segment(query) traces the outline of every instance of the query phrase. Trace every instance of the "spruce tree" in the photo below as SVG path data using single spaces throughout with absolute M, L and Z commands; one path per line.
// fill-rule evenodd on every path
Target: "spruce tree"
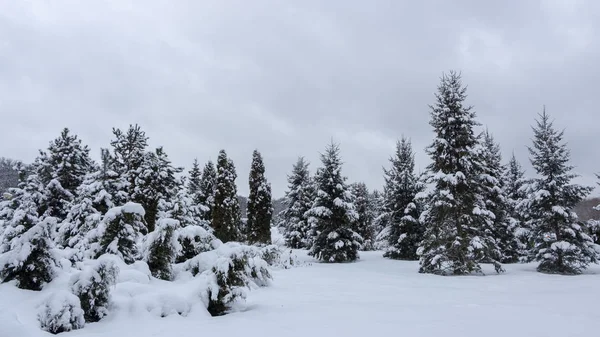
M 353 230 L 353 225 L 358 217 L 352 202 L 352 195 L 346 182 L 346 177 L 342 176 L 341 170 L 342 166 L 338 144 L 331 143 L 327 148 L 325 153 L 320 155 L 323 166 L 317 170 L 315 179 L 317 190 L 315 199 L 311 208 L 307 214 L 316 234 L 313 244 L 308 254 L 325 262 L 349 262 L 357 260 L 359 256 L 358 252 L 363 240 L 361 236 Z
M 200 191 L 200 187 L 201 183 L 202 173 L 199 166 L 197 159 L 195 159 L 189 172 L 189 177 L 187 185 L 187 188 L 191 196 L 197 196 Z
M 383 257 L 402 260 L 418 260 L 417 250 L 423 237 L 424 229 L 418 220 L 421 209 L 420 205 L 415 199 L 416 195 L 422 191 L 423 187 L 414 171 L 414 155 L 410 139 L 403 137 L 397 142 L 395 156 L 390 159 L 391 166 L 389 170 L 384 169 L 385 179 L 385 193 L 384 206 L 387 213 L 385 233 L 387 240 L 387 247 Z
M 239 202 L 237 196 L 237 187 L 235 183 L 237 176 L 236 170 L 232 160 L 228 158 L 225 150 L 221 150 L 217 162 L 217 173 L 215 191 L 214 204 L 212 212 L 212 220 L 211 225 L 217 238 L 224 242 L 237 241 L 241 240 L 240 226 L 241 218 Z
M 507 200 L 507 214 L 509 218 L 510 227 L 518 244 L 518 250 L 517 254 L 520 261 L 525 261 L 532 247 L 531 233 L 530 229 L 526 227 L 526 213 L 521 205 L 526 198 L 524 187 L 527 182 L 525 178 L 525 172 L 513 153 L 513 154 L 505 170 L 503 178 L 504 184 L 504 194 Z
M 482 184 L 483 166 L 482 159 L 477 150 L 480 140 L 474 133 L 474 129 L 478 124 L 475 119 L 476 115 L 472 108 L 464 104 L 466 97 L 466 88 L 462 86 L 460 75 L 454 72 L 442 76 L 436 97 L 436 103 L 431 107 L 431 119 L 430 124 L 434 130 L 436 137 L 427 150 L 433 162 L 428 166 L 428 182 L 432 184 L 432 190 L 426 199 L 426 208 L 422 214 L 421 221 L 425 227 L 424 238 L 417 252 L 420 257 L 420 273 L 429 273 L 441 275 L 464 275 L 481 271 L 480 262 L 494 262 L 497 272 L 503 271 L 497 260 L 500 256 L 499 248 L 489 230 L 493 221 L 493 215 L 487 208 Z
M 375 234 L 373 230 L 373 224 L 374 216 L 372 209 L 369 190 L 364 182 L 351 184 L 351 192 L 354 197 L 353 201 L 357 215 L 357 218 L 354 229 L 363 239 L 363 244 L 361 247 L 362 250 L 374 250 L 374 242 Z
M 196 204 L 201 205 L 206 207 L 206 209 L 203 213 L 203 219 L 208 221 L 212 221 L 212 211 L 214 207 L 215 200 L 215 196 L 217 173 L 214 165 L 212 161 L 208 161 L 205 165 L 203 169 L 198 192 L 197 196 L 195 200 Z
M 288 184 L 288 189 L 285 194 L 283 202 L 284 208 L 281 214 L 282 224 L 284 231 L 284 236 L 287 246 L 296 249 L 309 248 L 312 243 L 310 235 L 310 226 L 306 212 L 311 208 L 314 197 L 314 191 L 309 170 L 309 164 L 303 157 L 299 157 L 293 167 L 292 172 L 287 178 Z
M 247 206 L 247 239 L 250 244 L 258 244 L 267 245 L 271 244 L 271 234 L 270 230 L 273 211 L 271 192 L 271 187 L 265 176 L 265 168 L 261 154 L 254 149 L 252 162 L 249 177 L 249 194 Z
M 115 139 L 110 142 L 113 149 L 113 154 L 111 158 L 111 168 L 117 175 L 126 181 L 125 189 L 127 197 L 127 201 L 134 201 L 133 196 L 142 193 L 137 189 L 136 180 L 144 163 L 147 159 L 146 154 L 146 150 L 148 146 L 148 138 L 139 125 L 131 125 L 125 134 L 119 129 L 112 128 Z
M 533 146 L 528 148 L 531 156 L 530 160 L 538 176 L 530 183 L 528 198 L 526 202 L 530 217 L 527 224 L 532 230 L 532 237 L 535 245 L 532 258 L 539 263 L 537 270 L 544 273 L 563 274 L 579 274 L 591 263 L 597 262 L 598 253 L 584 222 L 578 220 L 573 208 L 591 192 L 592 188 L 575 184 L 571 181 L 578 176 L 570 171 L 574 168 L 569 165 L 570 153 L 563 141 L 564 131 L 556 131 L 544 107 L 536 126 L 532 129 L 534 133 Z
M 495 141 L 491 133 L 487 130 L 482 134 L 483 142 L 481 152 L 483 163 L 483 167 L 482 184 L 484 189 L 483 193 L 486 204 L 486 208 L 494 214 L 492 226 L 490 230 L 498 245 L 501 255 L 499 260 L 503 263 L 513 263 L 518 261 L 519 257 L 519 243 L 515 235 L 515 229 L 509 215 L 509 202 L 505 193 L 505 189 L 503 177 L 504 169 L 502 165 L 502 159 L 499 145 Z

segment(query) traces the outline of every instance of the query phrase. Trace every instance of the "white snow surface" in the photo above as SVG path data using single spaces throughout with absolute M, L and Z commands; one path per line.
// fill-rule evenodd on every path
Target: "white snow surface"
M 600 266 L 594 265 L 582 275 L 574 276 L 545 275 L 535 271 L 536 264 L 505 265 L 506 273 L 497 275 L 491 266 L 483 266 L 487 276 L 444 277 L 417 273 L 418 263 L 384 259 L 381 252 L 360 252 L 361 259 L 357 263 L 334 264 L 317 263 L 302 250 L 293 251 L 306 264 L 292 269 L 272 271 L 274 278 L 271 286 L 252 290 L 245 304 L 236 311 L 225 316 L 210 317 L 198 297 L 201 279 L 194 280 L 190 275 L 172 283 L 153 279 L 145 269 L 131 266 L 121 271 L 119 283 L 113 290 L 113 305 L 108 316 L 99 322 L 86 324 L 84 328 L 59 334 L 65 337 L 74 336 L 97 337 L 123 336 L 132 337 L 262 336 L 269 335 L 297 337 L 316 336 L 384 336 L 394 334 L 413 337 L 424 336 L 496 337 L 517 336 L 530 337 L 575 336 L 595 336 L 600 315 Z M 61 285 L 59 280 L 40 292 L 20 290 L 10 283 L 0 285 L 0 337 L 53 336 L 41 330 L 36 319 L 36 307 Z

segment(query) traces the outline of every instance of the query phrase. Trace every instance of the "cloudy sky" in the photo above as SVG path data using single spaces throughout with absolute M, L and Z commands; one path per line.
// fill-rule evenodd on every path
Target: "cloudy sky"
M 163 145 L 175 164 L 188 167 L 195 157 L 202 162 L 215 159 L 223 147 L 237 164 L 239 193 L 245 194 L 252 149 L 262 151 L 275 196 L 284 195 L 287 174 L 299 155 L 307 157 L 313 171 L 319 166 L 319 154 L 332 139 L 340 144 L 345 165 L 343 173 L 352 181 L 364 181 L 372 188 L 382 187 L 382 166 L 387 166 L 397 139 L 403 135 L 412 139 L 420 169 L 430 162 L 423 150 L 432 139 L 428 108 L 443 71 L 460 70 L 481 124 L 487 125 L 500 143 L 507 158 L 513 151 L 531 174 L 526 146 L 531 143 L 531 126 L 545 104 L 557 127 L 564 129 L 581 182 L 594 185 L 593 173 L 600 171 L 600 110 L 596 101 L 600 92 L 600 2 L 595 0 L 418 1 L 214 0 L 106 0 L 100 1 L 56 0 L 0 1 L 0 108 L 1 114 L 0 155 L 29 161 L 67 126 L 93 149 L 95 158 L 112 137 L 111 127 L 127 128 L 130 123 L 139 123 L 148 135 L 152 146 Z

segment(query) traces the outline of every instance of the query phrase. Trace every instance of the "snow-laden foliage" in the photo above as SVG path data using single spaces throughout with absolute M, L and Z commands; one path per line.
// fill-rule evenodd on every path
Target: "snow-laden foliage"
M 195 225 L 189 225 L 191 226 L 180 227 L 175 231 L 174 235 L 177 242 L 175 254 L 175 262 L 178 263 L 184 262 L 193 258 L 199 254 L 205 252 L 215 249 L 215 248 L 222 243 L 212 233 L 201 226 Z
M 533 242 L 531 238 L 531 230 L 527 227 L 526 219 L 527 215 L 525 210 L 520 206 L 526 197 L 524 187 L 526 183 L 525 173 L 522 167 L 513 154 L 506 168 L 503 176 L 504 194 L 506 198 L 507 214 L 509 222 L 509 230 L 513 233 L 517 246 L 517 255 L 520 262 L 526 261 L 530 251 L 533 247 Z
M 205 302 L 209 313 L 214 316 L 222 315 L 228 312 L 237 301 L 245 299 L 247 295 L 247 289 L 258 286 L 265 286 L 269 284 L 271 279 L 267 263 L 261 256 L 261 252 L 258 247 L 248 246 L 233 242 L 229 242 L 221 245 L 213 251 L 202 253 L 185 263 L 185 269 L 190 270 L 192 274 L 204 279 L 207 285 L 205 292 L 201 295 Z
M 346 182 L 346 177 L 342 176 L 341 170 L 342 166 L 338 145 L 332 143 L 321 157 L 323 167 L 319 168 L 316 174 L 315 180 L 317 188 L 315 199 L 311 208 L 306 213 L 309 218 L 309 222 L 313 227 L 316 234 L 313 245 L 309 251 L 309 255 L 326 262 L 348 262 L 357 260 L 359 256 L 358 251 L 363 242 L 362 237 L 353 230 L 353 225 L 358 217 L 352 202 L 353 197 Z
M 369 251 L 374 249 L 374 243 L 376 234 L 373 225 L 374 218 L 373 209 L 371 205 L 370 193 L 365 183 L 361 182 L 358 183 L 354 183 L 350 185 L 351 192 L 354 198 L 353 201 L 357 215 L 357 219 L 354 225 L 354 229 L 363 239 L 363 243 L 360 248 L 362 250 Z
M 108 314 L 108 309 L 110 302 L 110 295 L 111 289 L 116 283 L 119 272 L 118 264 L 116 260 L 117 256 L 104 255 L 85 267 L 82 271 L 75 275 L 71 279 L 71 291 L 79 298 L 84 314 L 85 322 L 97 322 Z
M 215 236 L 224 242 L 235 241 L 239 241 L 242 237 L 240 230 L 241 218 L 239 202 L 237 196 L 237 188 L 235 182 L 237 175 L 233 161 L 228 158 L 225 150 L 220 150 L 217 164 L 217 174 L 215 190 L 214 204 L 212 212 L 212 220 L 211 225 L 214 230 Z
M 157 221 L 156 229 L 145 237 L 144 259 L 147 263 L 153 276 L 159 279 L 170 281 L 173 277 L 172 264 L 175 260 L 178 245 L 177 237 L 173 234 L 180 226 L 179 221 L 171 218 L 162 218 Z
M 104 216 L 102 221 L 104 230 L 100 239 L 97 256 L 107 253 L 116 255 L 123 259 L 127 264 L 133 263 L 140 256 L 138 245 L 142 235 L 146 233 L 146 226 L 144 222 L 144 216 L 145 212 L 142 205 L 128 201 L 125 205 L 111 208 Z
M 283 247 L 272 244 L 261 248 L 261 258 L 266 261 L 269 266 L 273 268 L 282 269 L 289 269 L 300 264 L 298 260 L 296 255 L 294 255 L 291 249 L 287 249 Z
M 486 202 L 486 208 L 493 213 L 493 222 L 489 229 L 497 243 L 501 254 L 499 258 L 501 263 L 511 263 L 518 262 L 519 258 L 520 244 L 515 234 L 515 224 L 512 220 L 509 213 L 510 209 L 509 202 L 503 180 L 504 169 L 501 163 L 502 159 L 499 145 L 495 141 L 491 133 L 487 129 L 483 135 L 483 139 L 481 148 L 481 153 L 483 165 L 482 183 L 483 189 L 483 195 Z
M 385 227 L 378 235 L 377 241 L 387 240 L 384 256 L 392 259 L 417 260 L 417 249 L 423 237 L 424 228 L 418 221 L 422 206 L 416 199 L 416 195 L 423 190 L 423 185 L 414 171 L 414 156 L 410 139 L 404 137 L 396 143 L 396 151 L 394 156 L 390 158 L 391 168 L 384 170 L 385 182 L 383 198 L 383 212 L 378 219 Z
M 575 184 L 571 181 L 578 176 L 570 171 L 574 168 L 569 165 L 570 153 L 563 141 L 564 132 L 557 132 L 544 108 L 534 130 L 533 146 L 529 148 L 531 162 L 538 176 L 526 187 L 528 193 L 527 198 L 522 203 L 528 214 L 527 227 L 531 228 L 534 247 L 531 252 L 530 259 L 539 262 L 537 271 L 547 273 L 570 274 L 579 274 L 591 263 L 596 263 L 598 259 L 599 247 L 594 243 L 584 222 L 578 220 L 573 208 L 591 192 L 592 188 Z
M 72 206 L 65 220 L 58 228 L 58 244 L 64 248 L 73 248 L 75 253 L 74 259 L 79 261 L 83 258 L 82 253 L 87 247 L 84 246 L 85 238 L 89 231 L 98 226 L 102 219 L 102 214 L 94 208 L 94 203 L 92 199 L 86 196 L 82 196 L 80 201 L 72 205 Z
M 256 244 L 267 245 L 271 244 L 271 235 L 270 230 L 273 213 L 273 209 L 271 197 L 271 186 L 268 182 L 265 176 L 265 168 L 261 154 L 256 150 L 254 150 L 249 177 L 249 193 L 247 207 L 247 221 L 245 237 L 250 244 Z
M 55 334 L 66 332 L 83 328 L 85 324 L 84 313 L 81 307 L 79 298 L 73 294 L 65 290 L 60 290 L 52 293 L 38 308 L 37 316 L 42 330 Z
M 215 167 L 212 161 L 208 161 L 205 165 L 202 172 L 202 176 L 200 181 L 198 193 L 194 200 L 197 205 L 206 207 L 203 212 L 202 218 L 208 222 L 212 221 L 213 216 L 212 211 L 214 207 L 215 201 L 215 197 L 217 174 Z
M 312 245 L 311 230 L 306 213 L 311 207 L 314 197 L 314 191 L 308 167 L 309 163 L 305 161 L 303 157 L 299 157 L 297 161 L 294 165 L 291 174 L 287 176 L 288 185 L 288 189 L 285 194 L 283 202 L 284 208 L 280 215 L 281 223 L 279 224 L 284 230 L 284 236 L 288 246 L 295 249 L 308 248 Z
M 443 275 L 463 275 L 481 271 L 481 262 L 494 262 L 497 272 L 503 271 L 498 261 L 501 254 L 498 246 L 490 230 L 495 215 L 487 209 L 483 184 L 484 165 L 478 148 L 480 141 L 474 133 L 474 127 L 478 125 L 475 119 L 476 115 L 472 108 L 463 104 L 466 98 L 466 89 L 462 85 L 459 73 L 452 72 L 448 75 L 444 74 L 436 94 L 436 102 L 431 108 L 431 124 L 436 135 L 433 142 L 428 149 L 432 162 L 428 167 L 427 183 L 431 184 L 432 188 L 427 197 L 426 206 L 420 218 L 426 229 L 418 253 L 420 257 L 420 267 L 419 272 Z

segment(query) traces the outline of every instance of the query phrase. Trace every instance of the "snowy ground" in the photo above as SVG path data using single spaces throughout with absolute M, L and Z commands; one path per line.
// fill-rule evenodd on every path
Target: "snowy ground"
M 488 276 L 446 277 L 417 274 L 417 263 L 393 261 L 381 258 L 381 252 L 362 252 L 360 262 L 348 264 L 324 264 L 316 263 L 292 269 L 275 271 L 273 286 L 251 291 L 244 310 L 217 318 L 209 317 L 204 310 L 196 310 L 192 307 L 186 318 L 176 314 L 160 319 L 154 314 L 129 308 L 122 308 L 99 323 L 87 324 L 85 329 L 59 334 L 64 337 L 77 336 L 97 337 L 106 336 L 144 337 L 231 336 L 299 336 L 306 337 L 335 336 L 385 336 L 392 335 L 413 337 L 422 336 L 479 336 L 568 337 L 597 335 L 600 318 L 600 267 L 594 266 L 585 275 L 573 276 L 545 275 L 535 272 L 535 265 L 508 265 L 506 274 L 496 275 L 490 267 Z M 30 313 L 33 303 L 40 298 L 36 293 L 18 290 L 13 285 L 0 285 L 0 337 L 52 336 L 37 329 L 34 313 Z M 302 260 L 313 261 L 302 251 L 297 251 Z M 181 289 L 182 299 L 191 294 L 189 290 Z M 166 283 L 159 288 L 170 286 Z

